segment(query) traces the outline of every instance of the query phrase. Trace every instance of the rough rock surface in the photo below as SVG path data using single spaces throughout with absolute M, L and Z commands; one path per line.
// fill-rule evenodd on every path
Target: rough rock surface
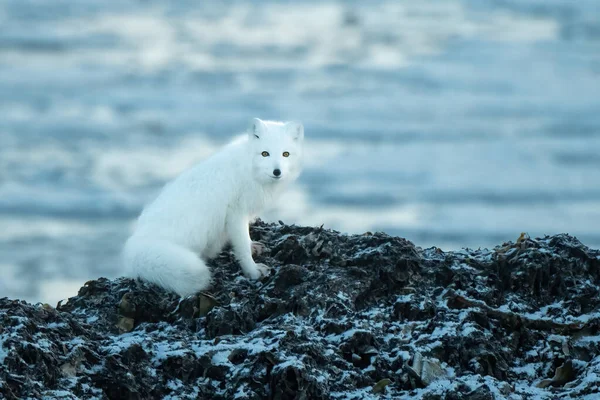
M 274 267 L 270 276 L 257 283 L 244 278 L 229 252 L 224 252 L 210 264 L 215 275 L 211 294 L 180 299 L 153 285 L 128 279 L 87 281 L 77 296 L 56 307 L 6 299 L 0 299 L 0 398 L 123 399 L 387 399 L 520 399 L 597 398 L 600 394 L 600 251 L 592 250 L 566 234 L 532 240 L 526 236 L 492 249 L 443 252 L 437 248 L 419 249 L 409 241 L 380 233 L 351 236 L 317 228 L 265 224 L 259 221 L 251 230 L 253 238 L 267 245 L 258 260 Z

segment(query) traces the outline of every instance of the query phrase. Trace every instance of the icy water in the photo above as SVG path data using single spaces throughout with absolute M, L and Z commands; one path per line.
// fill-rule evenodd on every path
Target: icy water
M 380 230 L 407 238 L 422 246 L 436 245 L 444 249 L 489 246 L 517 238 L 522 230 L 534 235 L 569 232 L 592 247 L 600 247 L 600 1 L 594 0 L 387 2 L 203 2 L 176 2 L 102 0 L 60 1 L 3 0 L 0 4 L 0 296 L 52 302 L 73 294 L 87 278 L 120 276 L 118 252 L 143 204 L 154 197 L 164 182 L 208 155 L 245 127 L 249 118 L 298 119 L 305 123 L 308 152 L 305 174 L 279 207 L 265 213 L 263 219 L 329 227 L 351 233 Z

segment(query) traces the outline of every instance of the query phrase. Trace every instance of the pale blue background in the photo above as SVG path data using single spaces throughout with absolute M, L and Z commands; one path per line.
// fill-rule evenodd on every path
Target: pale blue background
M 474 1 L 280 2 L 176 2 L 104 0 L 64 1 L 3 0 L 0 4 L 0 296 L 52 302 L 72 294 L 89 278 L 119 276 L 118 251 L 142 205 L 154 196 L 163 183 L 243 130 L 251 117 L 300 120 L 305 123 L 308 149 L 307 167 L 299 183 L 280 207 L 264 214 L 265 219 L 324 226 L 351 233 L 380 230 L 408 238 L 421 246 L 436 245 L 444 249 L 489 246 L 516 239 L 523 230 L 533 235 L 569 232 L 591 246 L 600 247 L 600 2 L 596 0 Z

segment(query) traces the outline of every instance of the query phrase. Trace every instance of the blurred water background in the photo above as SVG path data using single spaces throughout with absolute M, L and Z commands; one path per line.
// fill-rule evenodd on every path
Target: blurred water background
M 569 232 L 591 246 L 600 247 L 600 6 L 599 0 L 346 1 L 282 2 L 267 1 L 175 2 L 106 0 L 4 0 L 0 2 L 0 296 L 53 303 L 74 293 L 88 279 L 121 275 L 118 252 L 143 204 L 154 197 L 163 184 L 187 167 L 208 155 L 246 127 L 250 117 L 304 121 L 308 147 L 305 174 L 279 207 L 265 213 L 263 219 L 331 228 L 350 233 L 381 230 L 408 238 L 422 247 L 436 245 L 445 250 L 489 246 L 516 239 L 523 230 L 535 235 Z

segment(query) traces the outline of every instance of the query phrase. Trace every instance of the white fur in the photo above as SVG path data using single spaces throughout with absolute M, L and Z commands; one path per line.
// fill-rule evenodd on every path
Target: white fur
M 268 267 L 254 262 L 251 252 L 251 240 L 249 234 L 249 223 L 263 207 L 271 203 L 287 184 L 296 179 L 300 173 L 304 130 L 300 123 L 293 122 L 283 123 L 253 119 L 245 137 L 227 146 L 206 160 L 194 166 L 166 185 L 156 200 L 146 207 L 139 218 L 134 234 L 126 242 L 123 253 L 124 260 L 129 276 L 138 277 L 150 281 L 184 296 L 206 289 L 210 284 L 211 274 L 204 260 L 215 257 L 229 241 L 232 245 L 234 253 L 245 275 L 253 279 L 258 279 L 268 271 Z M 282 174 L 278 180 L 272 172 L 278 168 Z M 262 156 L 263 151 L 270 153 L 267 157 Z M 284 157 L 283 152 L 290 152 L 289 157 Z

